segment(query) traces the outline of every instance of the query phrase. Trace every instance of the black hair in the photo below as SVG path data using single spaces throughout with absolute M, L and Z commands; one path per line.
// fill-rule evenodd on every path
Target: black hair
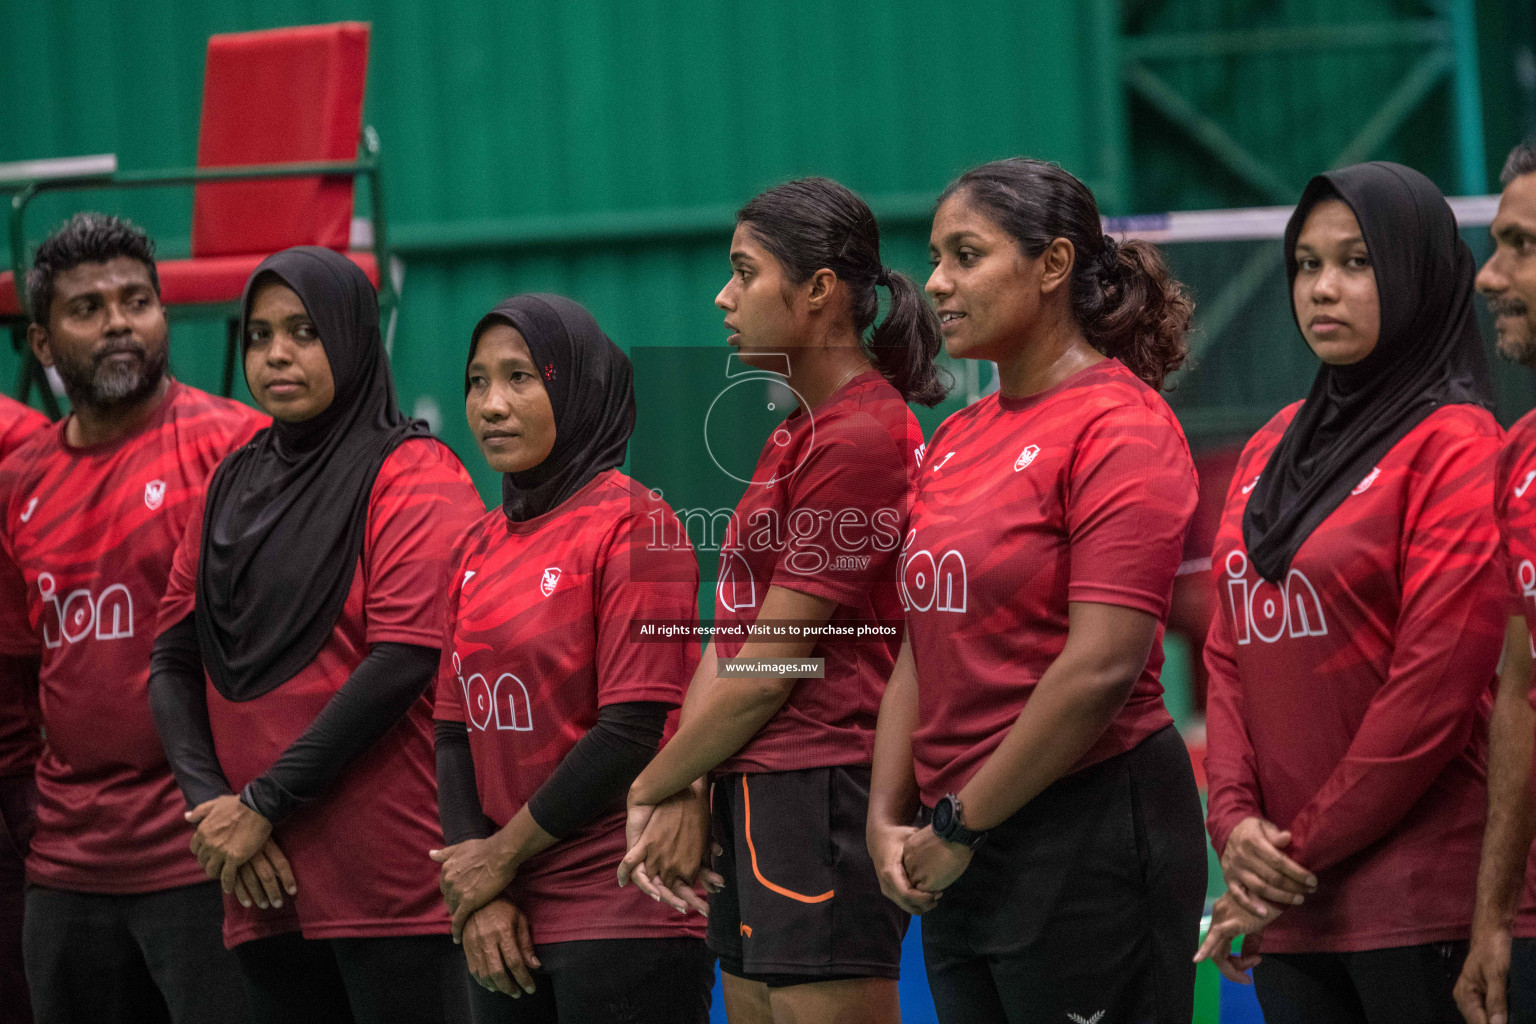
M 914 281 L 882 266 L 877 223 L 867 204 L 853 192 L 831 179 L 815 177 L 791 181 L 766 190 L 747 203 L 735 217 L 779 263 L 793 283 L 802 283 L 825 267 L 848 287 L 854 328 L 879 370 L 907 401 L 933 407 L 945 398 L 953 382 L 949 375 L 933 363 L 942 342 L 939 321 Z M 886 287 L 890 294 L 889 314 L 864 342 L 865 333 L 873 325 L 878 311 L 877 285 Z
M 79 212 L 48 236 L 37 249 L 25 281 L 27 298 L 33 323 L 47 326 L 56 275 L 85 263 L 106 261 L 119 257 L 133 258 L 144 264 L 157 298 L 161 295 L 154 255 L 154 243 L 141 229 L 125 219 L 95 212 Z
M 1509 154 L 1500 176 L 1501 186 L 1507 186 L 1515 179 L 1526 174 L 1536 173 L 1536 140 L 1528 140 L 1516 145 Z
M 1183 364 L 1188 354 L 1186 338 L 1194 305 L 1183 284 L 1173 277 L 1156 246 L 1138 239 L 1119 243 L 1104 233 L 1094 195 L 1080 180 L 1054 163 L 1019 156 L 989 163 L 964 173 L 943 191 L 938 204 L 960 194 L 1016 240 L 1028 257 L 1037 258 L 1056 238 L 1066 238 L 1076 252 L 1070 285 L 1071 313 L 1090 344 L 1101 353 L 1118 359 L 1153 389 L 1161 389 L 1167 376 Z

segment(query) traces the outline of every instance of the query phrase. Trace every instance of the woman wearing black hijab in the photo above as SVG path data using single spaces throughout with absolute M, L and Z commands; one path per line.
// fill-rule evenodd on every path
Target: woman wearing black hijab
M 1231 978 L 1250 965 L 1267 1022 L 1455 1021 L 1452 987 L 1466 952 L 1483 819 L 1487 713 L 1506 617 L 1492 497 L 1493 461 L 1502 434 L 1491 415 L 1491 381 L 1472 309 L 1474 264 L 1444 198 L 1424 176 L 1401 165 L 1371 162 L 1320 175 L 1310 182 L 1286 230 L 1285 255 L 1296 323 L 1322 364 L 1306 400 L 1286 407 L 1248 443 L 1234 477 L 1212 558 L 1221 605 L 1207 642 L 1209 829 L 1228 884 L 1199 957 L 1213 956 Z M 1242 957 L 1228 956 L 1228 943 L 1246 932 Z
M 657 749 L 669 711 L 679 706 L 699 655 L 694 636 L 651 641 L 638 631 L 645 621 L 693 625 L 697 615 L 698 568 L 685 532 L 661 496 L 619 472 L 635 420 L 631 365 L 584 308 L 556 295 L 520 295 L 497 305 L 473 330 L 466 379 L 466 416 L 489 465 L 504 474 L 504 503 L 474 524 L 456 544 L 435 710 L 441 818 L 448 848 L 431 852 L 442 865 L 441 886 L 476 986 L 470 990 L 476 1022 L 634 1021 L 638 1024 L 697 1024 L 707 1019 L 714 960 L 703 941 L 703 922 L 612 881 L 625 849 L 625 793 Z
M 461 1015 L 463 995 L 433 872 L 421 852 L 438 843 L 428 688 L 439 658 L 443 579 L 453 539 L 483 508 L 462 464 L 423 425 L 400 414 L 379 332 L 376 294 L 358 267 L 330 250 L 300 246 L 265 259 L 248 282 L 243 305 L 244 362 L 251 394 L 275 422 L 221 463 L 177 553 L 162 612 L 149 689 L 157 726 L 195 827 L 191 845 L 210 877 L 222 879 L 226 893 L 225 941 L 237 954 L 256 1021 L 438 1021 Z

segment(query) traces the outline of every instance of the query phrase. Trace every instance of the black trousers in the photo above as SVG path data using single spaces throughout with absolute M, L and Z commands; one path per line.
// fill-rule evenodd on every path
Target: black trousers
M 1463 1019 L 1451 995 L 1468 950 L 1467 941 L 1437 943 L 1345 953 L 1298 953 L 1264 954 L 1253 972 L 1256 993 L 1267 1024 L 1462 1024 Z
M 637 938 L 550 943 L 537 946 L 541 967 L 533 972 L 535 991 L 516 998 L 483 989 L 468 975 L 460 956 L 460 971 L 469 987 L 474 1024 L 707 1024 L 714 980 L 714 957 L 702 939 Z
M 31 775 L 0 778 L 0 1024 L 29 1024 L 33 1019 L 25 976 L 23 949 L 23 929 L 25 898 L 25 860 L 35 822 L 36 785 Z
M 30 886 L 26 894 L 24 952 L 35 1017 L 39 1024 L 198 1024 L 246 1021 L 246 1004 L 236 963 L 222 943 L 223 902 L 218 883 L 209 882 L 150 893 L 129 895 L 98 895 Z
M 234 947 L 254 1024 L 453 1024 L 468 1019 L 468 1006 L 462 982 L 463 957 L 448 935 L 307 939 L 295 933 L 248 941 Z
M 1074 1020 L 1189 1024 L 1193 1011 L 1194 963 L 1206 885 L 1205 832 L 1188 751 L 1171 725 L 1127 752 L 1060 779 L 988 835 L 966 871 L 923 918 L 922 933 L 929 984 L 942 1024 L 1017 1024 Z
M 1517 938 L 1512 939 L 1511 958 L 1507 980 L 1507 994 L 1509 1017 L 1509 1024 L 1536 1024 L 1536 938 Z

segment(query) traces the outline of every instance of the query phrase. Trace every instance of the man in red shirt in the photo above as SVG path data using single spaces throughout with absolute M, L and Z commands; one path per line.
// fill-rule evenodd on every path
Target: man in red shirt
M 1533 674 L 1529 628 L 1536 624 L 1536 510 L 1526 493 L 1536 475 L 1536 414 L 1527 414 L 1511 428 L 1501 449 L 1496 471 L 1495 504 L 1514 598 L 1491 722 L 1488 779 L 1488 814 L 1482 847 L 1470 949 L 1455 991 L 1460 1010 L 1472 1024 L 1501 1024 L 1505 1021 L 1536 1020 L 1536 873 L 1530 865 L 1536 822 L 1531 793 L 1533 735 L 1536 713 L 1528 702 Z M 1498 353 L 1505 358 L 1536 370 L 1536 145 L 1526 143 L 1512 150 L 1501 177 L 1505 189 L 1490 229 L 1496 249 L 1475 280 L 1496 319 Z
M 25 872 L 24 859 L 32 828 L 35 799 L 34 768 L 41 746 L 36 694 L 38 659 L 34 657 L 0 657 L 0 991 L 18 996 L 0 1007 L 0 1024 L 22 1024 L 31 1020 L 30 1002 L 27 997 L 21 949 Z M 48 424 L 46 416 L 12 399 L 0 395 L 0 461 L 22 444 L 32 433 Z M 0 635 L 25 630 L 25 608 L 19 594 L 20 587 L 12 578 L 7 585 L 0 584 L 0 601 Z
M 37 821 L 28 856 L 24 949 L 32 1000 L 39 1018 L 51 1021 L 241 1021 L 246 1013 L 238 972 L 221 942 L 222 900 L 217 883 L 207 881 L 189 848 L 182 801 L 154 728 L 146 690 L 155 614 L 188 513 L 219 460 L 253 434 L 262 420 L 243 405 L 197 391 L 166 376 L 169 337 L 150 240 L 134 226 L 112 217 L 82 212 L 43 242 L 27 279 L 32 351 L 62 378 L 73 412 L 62 422 L 37 432 L 0 466 L 0 575 L 12 577 L 14 596 L 0 604 L 24 602 L 26 628 L 0 632 L 0 656 L 40 657 L 39 702 L 47 738 L 37 765 Z

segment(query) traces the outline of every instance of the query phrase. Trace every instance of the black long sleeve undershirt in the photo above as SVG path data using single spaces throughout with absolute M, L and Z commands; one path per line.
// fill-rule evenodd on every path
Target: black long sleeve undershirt
M 656 754 L 671 704 L 639 701 L 606 705 L 599 709 L 598 718 L 528 801 L 528 811 L 542 830 L 559 839 L 594 821 L 609 810 L 623 806 L 629 786 Z M 491 835 L 496 826 L 486 818 L 478 794 L 465 724 L 439 720 L 435 726 L 439 811 L 446 842 L 450 844 Z
M 149 685 L 149 698 L 153 718 L 170 766 L 189 808 L 220 796 L 231 795 L 233 791 L 217 759 L 207 711 L 204 671 L 197 642 L 194 617 L 190 614 L 157 636 L 152 652 Z
M 306 729 L 267 771 L 246 786 L 241 799 L 275 825 L 301 806 L 324 795 L 348 765 L 393 728 L 429 686 L 438 665 L 439 650 L 419 645 L 377 642 Z M 150 704 L 173 771 L 190 805 L 232 792 L 217 762 L 208 721 L 202 662 L 196 641 L 195 620 L 190 614 L 157 638 L 151 663 Z

